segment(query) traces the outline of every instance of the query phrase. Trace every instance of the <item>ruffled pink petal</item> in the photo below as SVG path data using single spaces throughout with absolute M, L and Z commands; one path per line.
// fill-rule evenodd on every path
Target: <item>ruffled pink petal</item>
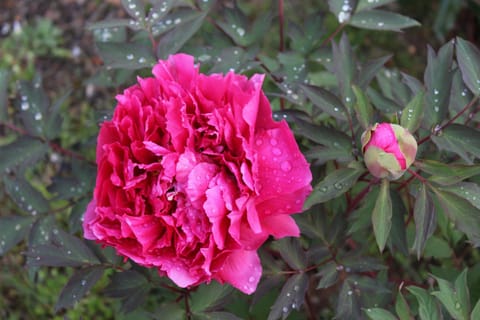
M 91 240 L 96 240 L 96 238 L 93 232 L 92 233 L 91 225 L 93 222 L 96 216 L 95 212 L 96 206 L 96 201 L 94 198 L 88 205 L 83 217 L 83 221 L 82 223 L 83 227 L 84 235 L 85 238 Z

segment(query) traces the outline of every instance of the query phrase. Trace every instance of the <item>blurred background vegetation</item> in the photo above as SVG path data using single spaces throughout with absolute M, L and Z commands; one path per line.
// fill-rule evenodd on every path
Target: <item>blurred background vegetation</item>
M 93 148 L 97 130 L 97 123 L 91 119 L 98 119 L 114 106 L 114 95 L 123 88 L 119 84 L 133 80 L 131 73 L 117 74 L 118 78 L 107 85 L 99 79 L 98 71 L 102 64 L 93 42 L 96 35 L 85 27 L 89 24 L 107 18 L 121 18 L 127 16 L 118 0 L 1 0 L 0 5 L 0 69 L 10 70 L 8 85 L 8 101 L 16 100 L 17 81 L 34 80 L 39 73 L 44 80 L 43 85 L 50 99 L 57 100 L 69 91 L 69 95 L 61 102 L 62 128 L 58 143 L 83 154 L 89 159 L 94 159 Z M 468 0 L 400 0 L 388 9 L 413 18 L 422 23 L 420 27 L 408 29 L 400 33 L 362 30 L 348 27 L 348 35 L 357 55 L 368 57 L 379 57 L 391 52 L 395 54 L 387 64 L 421 78 L 425 69 L 428 43 L 436 49 L 454 36 L 460 36 L 476 44 L 480 44 L 480 1 Z M 107 281 L 100 281 L 87 297 L 70 309 L 55 314 L 53 307 L 62 288 L 72 274 L 72 270 L 67 268 L 42 268 L 34 272 L 24 267 L 23 246 L 18 246 L 0 259 L 0 319 L 120 319 L 125 316 L 119 313 L 120 301 L 103 297 L 96 288 L 103 288 Z M 300 23 L 312 15 L 323 12 L 329 29 L 321 33 L 331 34 L 338 25 L 337 18 L 328 12 L 326 1 L 301 0 L 301 9 L 297 0 L 285 0 L 286 18 Z M 62 164 L 59 160 L 60 154 L 51 153 L 49 163 L 36 170 L 32 183 L 46 194 L 45 185 L 49 184 L 52 174 Z M 249 16 L 270 10 L 273 1 L 252 0 L 238 2 Z M 278 43 L 278 23 L 273 23 L 271 33 L 262 40 L 261 49 L 263 55 L 268 56 L 277 51 L 273 44 Z M 0 216 L 8 216 L 18 210 L 6 194 L 5 189 L 0 184 Z M 7 144 L 12 139 L 6 127 L 0 125 L 0 144 Z M 68 215 L 59 214 L 54 216 L 58 224 L 65 226 L 69 224 Z M 157 298 L 153 295 L 147 303 L 155 304 Z M 264 304 L 269 308 L 275 297 L 266 295 L 272 302 Z M 134 319 L 142 316 L 134 313 L 127 317 Z M 58 203 L 59 209 L 66 203 Z M 268 309 L 263 311 L 266 317 Z M 474 296 L 472 302 L 479 298 Z

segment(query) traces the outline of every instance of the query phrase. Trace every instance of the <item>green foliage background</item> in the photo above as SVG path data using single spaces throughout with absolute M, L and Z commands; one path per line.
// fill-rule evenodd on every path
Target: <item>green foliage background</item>
M 463 18 L 480 13 L 477 1 L 431 1 L 420 6 L 418 1 L 366 0 L 295 1 L 121 0 L 125 14 L 88 24 L 103 65 L 93 77 L 84 80 L 80 87 L 103 89 L 110 97 L 90 104 L 81 91 L 62 88 L 47 93 L 42 86 L 49 81 L 35 71 L 38 58 L 75 59 L 62 46 L 62 31 L 42 18 L 0 39 L 0 198 L 2 209 L 0 213 L 0 317 L 7 319 L 72 318 L 131 319 L 423 319 L 480 319 L 480 187 L 480 133 L 479 128 L 480 52 L 475 45 L 475 34 L 461 28 Z M 314 173 L 314 190 L 305 205 L 305 212 L 294 216 L 302 231 L 301 238 L 267 242 L 260 251 L 264 274 L 256 293 L 249 297 L 217 282 L 189 289 L 177 288 L 170 280 L 117 256 L 113 250 L 82 239 L 81 218 L 92 193 L 95 178 L 94 149 L 98 123 L 111 116 L 114 92 L 134 83 L 136 75 L 148 74 L 154 62 L 180 50 L 194 55 L 205 73 L 236 71 L 243 74 L 266 73 L 265 90 L 275 111 L 274 118 L 288 120 Z M 400 180 L 389 182 L 372 177 L 364 167 L 359 140 L 362 131 L 377 122 L 395 122 L 409 129 L 420 142 L 416 162 Z M 479 25 L 475 18 L 468 23 Z

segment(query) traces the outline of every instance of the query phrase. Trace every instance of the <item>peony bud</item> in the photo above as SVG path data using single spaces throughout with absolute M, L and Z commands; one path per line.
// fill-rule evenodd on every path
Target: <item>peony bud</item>
M 377 123 L 362 134 L 361 140 L 362 144 L 362 150 L 364 154 L 364 160 L 367 167 L 372 175 L 379 178 L 387 178 L 390 180 L 395 180 L 401 177 L 414 161 L 417 150 L 417 142 L 410 132 L 404 128 L 396 124 L 384 123 L 379 124 Z

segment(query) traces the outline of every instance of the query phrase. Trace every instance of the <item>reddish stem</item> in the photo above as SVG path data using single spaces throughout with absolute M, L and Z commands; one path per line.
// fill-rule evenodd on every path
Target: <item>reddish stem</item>
M 23 136 L 27 136 L 31 138 L 39 140 L 45 143 L 48 143 L 51 148 L 55 151 L 66 156 L 72 157 L 82 161 L 88 162 L 90 164 L 95 166 L 96 164 L 95 162 L 90 160 L 86 158 L 82 155 L 70 150 L 66 149 L 55 143 L 38 136 L 34 136 L 25 130 L 14 125 L 10 123 L 0 122 L 0 125 L 4 126 L 13 131 Z

